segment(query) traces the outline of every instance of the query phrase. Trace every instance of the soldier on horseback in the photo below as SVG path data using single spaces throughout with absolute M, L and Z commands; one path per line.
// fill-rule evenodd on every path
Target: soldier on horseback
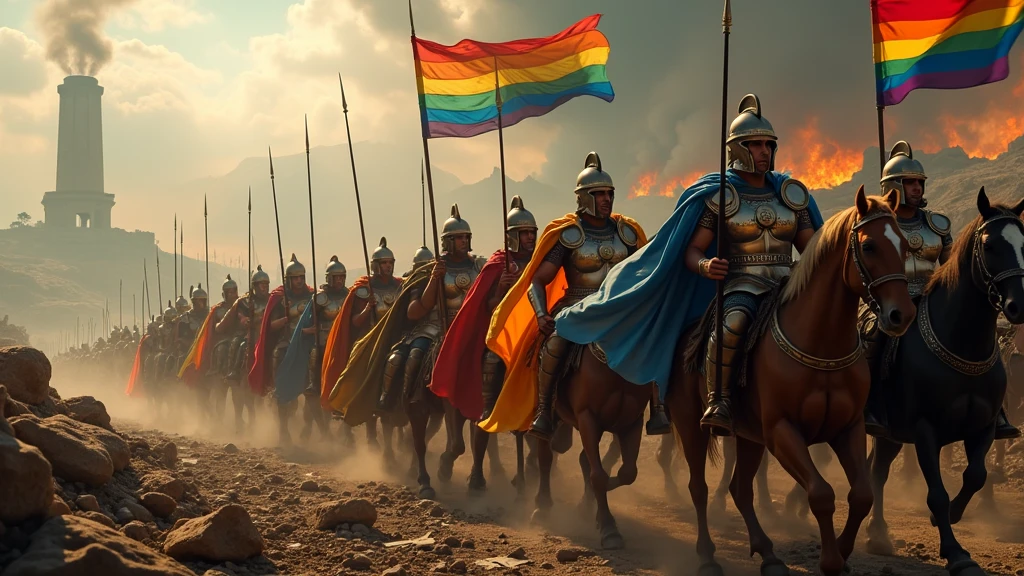
M 935 270 L 948 259 L 953 239 L 950 232 L 951 222 L 945 215 L 926 209 L 925 186 L 926 174 L 921 161 L 914 159 L 910 144 L 900 140 L 893 146 L 883 170 L 880 182 L 883 196 L 891 190 L 899 191 L 900 204 L 897 210 L 898 224 L 910 247 L 905 266 L 911 298 L 918 304 L 925 287 Z M 874 371 L 880 370 L 889 337 L 879 330 L 873 312 L 864 305 L 862 309 L 862 329 L 866 350 L 866 356 Z M 865 414 L 865 427 L 868 435 L 888 437 L 889 432 L 885 407 L 874 387 Z M 1009 423 L 1003 409 L 999 411 L 995 439 L 1019 438 L 1021 432 Z
M 228 370 L 225 379 L 232 390 L 232 402 L 235 412 L 236 432 L 241 432 L 243 425 L 242 413 L 244 408 L 249 408 L 250 426 L 253 422 L 254 410 L 253 397 L 241 377 L 250 371 L 257 337 L 269 300 L 270 285 L 270 276 L 257 265 L 257 269 L 251 276 L 249 290 L 245 295 L 235 300 L 227 314 L 217 325 L 217 331 L 230 333 L 227 362 Z

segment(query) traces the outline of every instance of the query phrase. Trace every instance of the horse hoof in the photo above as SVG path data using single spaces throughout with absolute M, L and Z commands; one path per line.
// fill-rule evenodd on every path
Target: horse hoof
M 888 537 L 881 538 L 869 537 L 866 544 L 866 549 L 869 554 L 881 556 L 895 556 L 896 552 L 893 543 Z
M 698 569 L 697 576 L 724 576 L 724 570 L 718 563 L 713 560 L 711 560 L 700 565 Z
M 934 514 L 930 514 L 929 518 L 930 524 L 933 527 L 937 527 L 937 522 L 936 518 Z
M 479 476 L 475 475 L 471 475 L 468 482 L 468 494 L 472 496 L 482 496 L 486 491 L 486 482 L 482 475 Z
M 609 533 L 601 535 L 601 546 L 603 550 L 619 550 L 625 548 L 625 541 L 621 534 L 613 527 Z
M 439 479 L 443 482 L 448 482 L 451 480 L 453 473 L 454 461 L 454 457 L 446 452 L 441 454 L 438 475 Z
M 537 508 L 531 515 L 531 524 L 537 525 L 543 523 L 547 521 L 549 517 L 549 509 Z
M 961 560 L 947 566 L 947 570 L 951 576 L 987 576 L 987 573 L 975 562 L 969 558 L 967 559 Z
M 785 563 L 777 559 L 767 560 L 762 562 L 760 569 L 761 576 L 789 576 L 790 572 Z
M 422 486 L 419 491 L 419 498 L 427 500 L 434 500 L 436 497 L 436 492 L 432 487 L 428 486 Z

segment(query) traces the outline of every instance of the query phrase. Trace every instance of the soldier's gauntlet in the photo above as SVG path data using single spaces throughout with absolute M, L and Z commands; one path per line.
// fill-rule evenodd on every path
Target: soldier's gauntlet
M 547 306 L 545 289 L 532 281 L 530 287 L 527 293 L 528 298 L 538 318 L 548 316 L 548 306 Z

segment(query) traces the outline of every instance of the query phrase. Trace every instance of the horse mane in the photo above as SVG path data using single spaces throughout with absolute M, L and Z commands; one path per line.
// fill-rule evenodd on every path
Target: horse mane
M 965 258 L 971 258 L 970 254 L 974 248 L 974 231 L 984 222 L 983 215 L 979 214 L 962 229 L 950 248 L 950 253 L 945 262 L 940 265 L 932 275 L 924 289 L 925 294 L 932 292 L 936 288 L 943 287 L 947 289 L 954 289 L 960 281 L 961 265 Z M 1014 216 L 1012 209 L 1002 204 L 993 204 L 992 208 L 1002 214 Z
M 817 268 L 835 248 L 845 248 L 850 234 L 859 217 L 857 206 L 852 206 L 829 218 L 824 224 L 811 238 L 793 269 L 788 280 L 783 289 L 780 302 L 784 304 L 797 298 L 807 287 Z M 869 212 L 883 207 L 889 209 L 883 198 L 870 195 L 867 199 Z

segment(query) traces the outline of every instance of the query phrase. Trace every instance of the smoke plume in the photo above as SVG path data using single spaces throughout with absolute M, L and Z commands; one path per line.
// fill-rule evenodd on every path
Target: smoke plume
M 94 75 L 111 60 L 114 43 L 103 33 L 103 25 L 113 12 L 135 2 L 137 0 L 46 0 L 37 8 L 36 19 L 45 42 L 47 59 L 58 65 L 68 74 Z

